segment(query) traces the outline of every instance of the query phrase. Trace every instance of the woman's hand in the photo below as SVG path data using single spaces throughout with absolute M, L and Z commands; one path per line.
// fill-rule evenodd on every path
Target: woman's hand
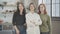
M 19 30 L 16 30 L 16 34 L 20 34 Z
M 27 24 L 25 22 L 24 26 L 27 30 Z
M 24 25 L 25 26 L 27 26 L 26 22 Z
M 37 21 L 33 20 L 29 22 L 31 22 L 32 23 L 36 25 L 34 26 L 38 26 L 35 24 L 36 22 Z
M 35 24 L 35 21 L 34 20 L 30 20 L 30 22 Z
M 15 24 L 14 29 L 16 30 L 16 34 L 20 34 L 20 32 L 16 26 Z

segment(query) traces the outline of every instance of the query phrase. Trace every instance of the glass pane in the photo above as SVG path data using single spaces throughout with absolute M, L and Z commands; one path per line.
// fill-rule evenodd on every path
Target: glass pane
M 59 4 L 56 4 L 56 17 L 59 17 Z
M 52 0 L 43 0 L 43 3 L 48 4 L 52 3 L 50 1 Z
M 52 17 L 55 17 L 56 15 L 55 16 L 56 10 L 55 4 L 53 4 L 52 7 Z
M 56 0 L 52 0 L 52 3 L 56 3 Z
M 56 0 L 56 3 L 59 3 L 59 0 Z
M 38 3 L 38 5 L 42 3 L 42 0 L 39 0 Z

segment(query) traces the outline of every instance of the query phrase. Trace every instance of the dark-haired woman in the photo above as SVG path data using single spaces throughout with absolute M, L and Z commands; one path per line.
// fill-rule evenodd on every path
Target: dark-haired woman
M 15 31 L 16 29 L 16 34 L 26 34 L 26 30 L 25 23 L 26 25 L 25 19 L 26 21 L 25 16 L 25 9 L 23 3 L 18 3 L 17 6 L 17 11 L 14 13 L 13 18 L 13 22 L 12 22 L 14 26 Z
M 38 8 L 39 12 L 38 12 L 42 21 L 42 25 L 40 26 L 41 32 L 41 34 L 51 34 L 51 24 L 49 15 L 47 15 L 46 7 L 45 4 L 40 4 Z

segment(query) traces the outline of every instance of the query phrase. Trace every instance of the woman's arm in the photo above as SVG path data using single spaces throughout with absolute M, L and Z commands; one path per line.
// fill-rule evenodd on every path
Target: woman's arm
M 13 27 L 16 31 L 17 34 L 19 34 L 19 31 L 16 26 L 16 14 L 14 13 L 12 22 L 13 26 Z
M 13 26 L 13 27 L 16 31 L 16 34 L 19 34 L 20 32 L 16 26 L 17 25 Z
M 33 26 L 33 22 L 32 24 L 30 16 L 26 14 L 26 21 L 27 27 Z
M 26 21 L 26 16 L 24 16 L 24 21 L 25 19 L 24 23 L 25 21 L 24 26 L 27 26 Z
M 50 17 L 48 15 L 48 21 L 47 21 L 49 29 L 50 34 L 52 34 L 52 26 Z
M 35 21 L 35 25 L 41 25 L 42 23 L 41 19 L 39 15 L 37 15 L 37 19 Z
M 25 18 L 26 16 L 26 24 L 29 25 L 30 21 L 28 15 L 26 14 Z

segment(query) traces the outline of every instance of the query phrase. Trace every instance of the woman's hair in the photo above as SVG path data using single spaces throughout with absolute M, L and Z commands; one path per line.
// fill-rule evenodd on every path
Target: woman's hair
M 27 13 L 26 12 L 25 8 L 23 4 L 24 3 L 18 2 L 17 5 L 17 9 L 16 13 L 20 13 L 19 6 L 20 3 L 23 7 L 23 14 Z
M 42 5 L 43 5 L 45 9 L 44 10 L 44 14 L 47 14 L 46 8 L 45 4 L 40 4 L 38 8 L 38 14 L 41 14 L 40 7 Z
M 33 5 L 35 10 L 35 6 L 34 3 L 30 3 L 29 6 L 29 11 L 30 9 L 30 5 Z

